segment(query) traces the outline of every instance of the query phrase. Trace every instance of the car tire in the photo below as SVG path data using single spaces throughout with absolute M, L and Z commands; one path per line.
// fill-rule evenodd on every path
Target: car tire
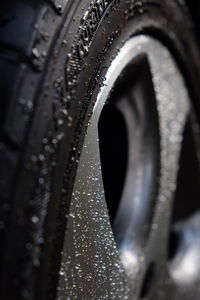
M 1 199 L 0 210 L 0 234 L 1 238 L 0 261 L 0 299 L 16 299 L 36 300 L 55 299 L 62 256 L 63 244 L 79 159 L 89 121 L 99 92 L 104 85 L 105 76 L 112 63 L 125 43 L 134 36 L 147 35 L 160 41 L 170 52 L 183 76 L 185 84 L 189 91 L 190 100 L 198 121 L 200 101 L 197 82 L 200 78 L 200 64 L 198 43 L 195 35 L 194 26 L 186 6 L 180 1 L 168 1 L 146 0 L 142 1 L 122 0 L 75 1 L 69 0 L 47 1 L 14 0 L 1 4 L 0 21 L 0 72 L 1 76 L 0 89 L 1 100 L 0 105 L 0 195 Z M 79 299 L 104 299 L 92 297 L 88 290 L 79 294 Z M 76 299 L 73 293 L 65 291 L 65 296 L 69 293 L 69 299 Z M 110 295 L 105 299 L 123 299 L 115 296 Z

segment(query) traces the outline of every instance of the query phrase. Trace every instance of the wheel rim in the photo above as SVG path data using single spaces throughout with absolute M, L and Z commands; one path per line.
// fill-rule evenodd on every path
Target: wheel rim
M 170 279 L 167 273 L 167 242 L 173 193 L 176 186 L 176 181 L 183 131 L 189 111 L 189 97 L 181 74 L 174 60 L 166 47 L 152 37 L 141 35 L 132 38 L 126 42 L 112 63 L 106 75 L 105 84 L 98 96 L 87 130 L 76 175 L 64 245 L 58 289 L 58 299 L 131 299 L 150 298 L 155 292 L 158 298 L 164 298 L 163 277 Z M 103 170 L 101 140 L 104 135 L 101 129 L 101 118 L 105 122 L 105 102 L 112 104 L 112 97 L 117 98 L 116 89 L 126 77 L 126 69 L 130 67 L 136 75 L 133 82 L 138 82 L 141 90 L 147 87 L 151 105 L 147 102 L 147 95 L 138 94 L 138 83 L 134 89 L 134 99 L 140 98 L 140 102 L 134 102 L 134 108 L 131 114 L 130 98 L 126 100 L 122 97 L 113 102 L 125 121 L 125 132 L 127 136 L 123 141 L 123 145 L 128 144 L 124 160 L 124 174 L 121 183 L 121 196 L 118 203 L 118 210 L 109 217 L 107 209 L 109 199 L 105 199 L 106 188 L 105 177 L 103 182 L 102 176 Z M 158 287 L 158 292 L 152 291 L 147 283 L 151 283 L 150 277 L 153 285 Z M 154 106 L 157 102 L 157 109 L 150 109 L 150 115 L 147 109 Z M 134 162 L 129 162 L 133 152 Z M 134 133 L 134 128 L 138 128 L 138 135 Z M 134 117 L 137 111 L 139 117 Z M 141 125 L 146 129 L 141 131 Z M 135 144 L 140 146 L 135 150 Z M 146 187 L 144 196 L 144 183 Z M 112 228 L 110 222 L 110 217 L 112 221 Z

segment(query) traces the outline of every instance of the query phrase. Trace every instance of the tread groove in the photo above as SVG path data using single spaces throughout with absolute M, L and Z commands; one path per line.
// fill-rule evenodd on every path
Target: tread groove
M 34 64 L 29 56 L 26 55 L 22 52 L 17 49 L 14 48 L 4 44 L 0 44 L 0 56 L 4 56 L 3 57 L 13 61 L 17 63 L 25 64 L 25 65 L 30 67 L 35 71 L 39 71 L 38 67 L 35 65 Z

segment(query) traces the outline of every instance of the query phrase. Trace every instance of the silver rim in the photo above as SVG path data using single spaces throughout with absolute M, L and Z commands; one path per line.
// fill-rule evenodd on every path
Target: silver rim
M 106 75 L 104 86 L 100 91 L 87 130 L 77 170 L 64 244 L 57 296 L 59 300 L 74 299 L 140 299 L 148 296 L 144 290 L 143 283 L 146 277 L 154 277 L 156 289 L 147 293 L 154 294 L 159 299 L 163 299 L 164 290 L 162 276 L 171 280 L 167 273 L 166 263 L 167 257 L 167 238 L 169 227 L 169 220 L 173 195 L 176 185 L 176 181 L 183 131 L 189 111 L 189 97 L 181 74 L 175 62 L 168 49 L 158 41 L 150 36 L 141 35 L 132 38 L 126 42 L 112 63 Z M 141 149 L 129 148 L 127 172 L 120 201 L 127 203 L 131 215 L 126 218 L 123 209 L 117 213 L 113 228 L 111 226 L 104 193 L 104 187 L 102 177 L 102 166 L 100 156 L 98 124 L 104 106 L 116 82 L 127 65 L 142 55 L 146 57 L 149 64 L 158 112 L 160 141 L 160 160 L 157 195 L 152 206 L 152 215 L 148 227 L 148 234 L 144 234 L 143 243 L 137 244 L 136 239 L 138 235 L 137 228 L 141 237 L 141 228 L 145 224 L 143 218 L 138 218 L 139 208 L 136 207 L 136 203 L 146 203 L 150 189 L 146 187 L 151 184 L 151 177 L 147 177 L 152 171 L 151 159 L 144 162 L 146 151 L 141 157 Z M 130 120 L 124 103 L 119 110 Z M 142 213 L 146 223 L 146 216 L 143 207 Z M 128 218 L 128 225 L 123 225 Z M 130 157 L 134 157 L 132 164 Z M 135 213 L 132 206 L 137 209 Z M 144 189 L 147 191 L 145 196 Z

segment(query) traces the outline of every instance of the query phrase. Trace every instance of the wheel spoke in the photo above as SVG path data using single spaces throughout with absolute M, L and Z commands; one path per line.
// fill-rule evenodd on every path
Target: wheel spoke
M 105 200 L 104 193 L 101 170 L 101 165 L 99 148 L 98 125 L 99 114 L 101 109 L 98 106 L 95 110 L 89 124 L 82 151 L 76 176 L 69 217 L 65 241 L 66 241 L 63 252 L 63 262 L 60 272 L 61 276 L 60 281 L 60 286 L 58 294 L 60 299 L 66 299 L 66 296 L 71 296 L 71 299 L 114 299 L 115 297 L 123 297 L 127 295 L 126 286 L 126 276 L 122 266 L 113 236 Z M 100 107 L 104 103 L 99 103 Z

